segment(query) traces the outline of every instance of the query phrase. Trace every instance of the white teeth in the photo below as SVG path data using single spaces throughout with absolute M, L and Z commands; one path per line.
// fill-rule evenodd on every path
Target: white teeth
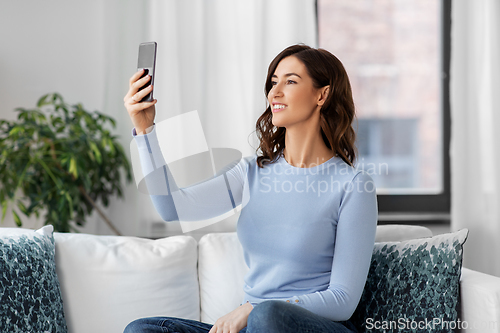
M 287 106 L 283 105 L 274 105 L 273 108 L 276 109 L 283 109 Z

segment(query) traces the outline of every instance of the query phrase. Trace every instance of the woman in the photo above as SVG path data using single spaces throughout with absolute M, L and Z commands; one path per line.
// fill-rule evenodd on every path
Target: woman
M 125 332 L 207 332 L 211 333 L 262 332 L 355 332 L 353 325 L 348 321 L 358 304 L 368 272 L 374 242 L 377 216 L 376 194 L 372 178 L 353 167 L 355 159 L 355 133 L 351 125 L 355 114 L 349 79 L 341 62 L 329 52 L 302 45 L 293 45 L 284 50 L 270 63 L 265 88 L 269 106 L 257 121 L 256 127 L 260 142 L 258 155 L 244 159 L 226 173 L 236 205 L 245 201 L 245 187 L 249 195 L 238 220 L 237 231 L 249 268 L 244 287 L 245 297 L 241 306 L 217 320 L 213 326 L 195 321 L 172 318 L 145 318 L 133 322 L 126 328 Z M 147 82 L 148 77 L 138 80 L 142 72 L 137 72 L 130 80 L 130 88 L 124 100 L 137 134 L 136 138 L 148 137 L 148 145 L 156 144 L 153 125 L 155 101 L 148 103 L 138 103 L 151 89 L 137 90 Z M 176 210 L 169 195 L 152 195 L 153 203 L 164 219 L 169 217 L 168 211 Z M 184 189 L 187 198 L 210 187 L 210 181 Z

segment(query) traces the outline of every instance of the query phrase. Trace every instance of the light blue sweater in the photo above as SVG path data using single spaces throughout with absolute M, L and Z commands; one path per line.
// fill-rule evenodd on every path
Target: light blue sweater
M 373 181 L 370 176 L 348 165 L 339 157 L 334 157 L 325 163 L 309 168 L 299 168 L 289 165 L 283 157 L 263 168 L 258 167 L 255 156 L 243 158 L 239 163 L 227 170 L 225 178 L 220 176 L 183 189 L 178 189 L 163 161 L 155 129 L 150 134 L 136 136 L 143 171 L 147 176 L 148 189 L 162 185 L 169 190 L 163 194 L 151 196 L 154 206 L 165 221 L 186 220 L 212 217 L 225 213 L 239 205 L 243 206 L 237 225 L 237 234 L 244 250 L 245 261 L 249 269 L 244 281 L 244 302 L 250 302 L 254 305 L 266 300 L 274 299 L 286 301 L 336 321 L 342 321 L 350 318 L 357 306 L 365 284 L 374 244 L 377 219 L 376 193 Z

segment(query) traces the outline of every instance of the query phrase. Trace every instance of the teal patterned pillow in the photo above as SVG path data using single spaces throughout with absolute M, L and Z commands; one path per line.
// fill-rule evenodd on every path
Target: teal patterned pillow
M 468 234 L 468 229 L 463 229 L 458 232 L 434 236 L 435 237 L 398 242 L 375 243 L 370 269 L 364 291 L 359 304 L 351 320 L 360 332 L 452 332 L 461 324 L 458 320 L 459 283 L 462 265 L 463 246 Z
M 2 332 L 37 332 L 66 333 L 67 329 L 63 311 L 63 307 L 59 283 L 56 273 L 55 258 L 55 242 L 52 234 L 53 226 L 46 226 L 36 231 L 11 228 L 0 228 L 0 327 Z

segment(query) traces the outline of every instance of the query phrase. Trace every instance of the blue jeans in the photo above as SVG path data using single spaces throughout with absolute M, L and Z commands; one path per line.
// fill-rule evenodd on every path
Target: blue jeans
M 241 330 L 240 333 L 287 333 L 291 332 L 298 333 L 304 332 L 311 333 L 348 333 L 357 332 L 354 326 L 349 321 L 341 322 L 336 322 L 313 313 L 296 305 L 280 301 L 273 300 L 263 302 L 255 306 L 248 318 L 247 323 L 247 327 Z M 135 320 L 126 327 L 124 333 L 208 333 L 212 325 L 193 320 L 168 317 L 153 317 Z

